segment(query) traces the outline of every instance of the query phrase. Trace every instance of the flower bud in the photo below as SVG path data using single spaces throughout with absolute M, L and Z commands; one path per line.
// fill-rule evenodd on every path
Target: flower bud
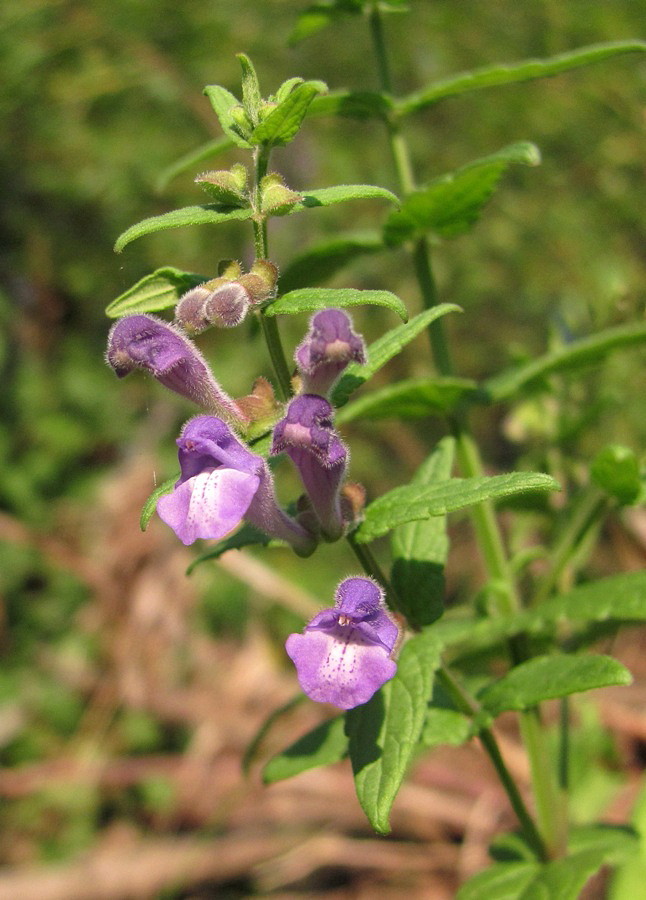
M 229 170 L 208 171 L 199 175 L 194 179 L 195 183 L 202 185 L 208 194 L 215 202 L 227 205 L 244 207 L 249 205 L 249 200 L 245 193 L 248 176 L 247 170 L 242 164 L 236 164 Z
M 287 213 L 294 204 L 302 200 L 302 195 L 295 192 L 286 186 L 282 178 L 279 174 L 273 173 L 262 178 L 260 185 L 260 210 L 262 214 L 282 215 Z
M 146 314 L 134 314 L 123 318 L 116 322 L 109 333 L 106 360 L 119 377 L 124 377 L 136 368 L 144 369 L 150 373 L 164 386 L 210 411 L 216 412 L 224 418 L 242 424 L 247 422 L 247 418 L 215 380 L 207 364 L 197 349 L 180 328 L 169 324 L 154 316 Z

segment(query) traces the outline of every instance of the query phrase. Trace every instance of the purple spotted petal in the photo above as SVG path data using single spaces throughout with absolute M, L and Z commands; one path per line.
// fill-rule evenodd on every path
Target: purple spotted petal
M 241 522 L 260 484 L 259 476 L 231 469 L 221 468 L 204 471 L 182 483 L 169 495 L 163 496 L 158 500 L 157 509 L 160 518 L 173 529 L 182 542 L 187 545 L 198 539 L 218 539 L 223 537 Z
M 299 681 L 305 693 L 316 702 L 328 702 L 343 709 L 349 709 L 367 702 L 378 689 L 396 673 L 396 664 L 391 658 L 399 633 L 397 626 L 387 613 L 381 588 L 369 578 L 355 577 L 343 581 L 336 592 L 334 608 L 326 609 L 316 615 L 305 628 L 304 633 L 290 635 L 286 643 L 286 650 L 296 666 Z
M 303 634 L 292 634 L 287 639 L 286 650 L 296 666 L 299 682 L 304 692 L 314 701 L 330 703 L 342 709 L 350 709 L 367 702 L 379 688 L 395 674 L 397 666 L 382 645 L 372 643 L 356 627 L 337 625 L 328 631 L 308 630 Z

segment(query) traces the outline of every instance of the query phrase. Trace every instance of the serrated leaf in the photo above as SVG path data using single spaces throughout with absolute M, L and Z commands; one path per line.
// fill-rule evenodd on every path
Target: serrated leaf
M 391 538 L 391 553 L 393 560 L 391 576 L 393 585 L 399 601 L 399 608 L 414 628 L 430 624 L 442 615 L 444 594 L 444 568 L 449 548 L 445 516 L 437 516 L 432 519 L 407 523 L 394 529 Z M 452 438 L 447 437 L 442 440 L 419 468 L 410 484 L 422 488 L 450 477 L 456 444 Z
M 284 293 L 300 288 L 318 285 L 330 278 L 348 263 L 362 255 L 373 253 L 382 250 L 384 246 L 380 234 L 373 232 L 345 236 L 318 244 L 295 257 L 280 273 L 280 287 Z
M 386 120 L 394 106 L 392 99 L 389 95 L 381 92 L 360 92 L 340 90 L 332 92 L 314 99 L 308 110 L 308 116 L 317 115 L 334 115 L 362 120 L 371 119 Z
M 291 141 L 297 134 L 306 115 L 309 106 L 315 96 L 327 90 L 327 86 L 323 82 L 317 81 L 308 81 L 300 84 L 293 89 L 284 100 L 263 119 L 254 129 L 252 139 L 254 143 L 262 144 L 268 147 L 285 145 Z
M 450 377 L 418 378 L 404 379 L 396 383 L 366 394 L 341 409 L 336 416 L 337 425 L 360 419 L 374 420 L 392 417 L 403 419 L 416 419 L 436 415 L 444 415 L 455 408 L 467 398 L 476 396 L 480 393 L 477 383 L 470 379 Z
M 395 488 L 371 503 L 365 510 L 365 518 L 355 533 L 355 539 L 360 543 L 365 543 L 380 537 L 394 528 L 407 522 L 445 514 L 487 500 L 493 500 L 534 491 L 559 490 L 559 484 L 551 476 L 540 473 L 527 473 L 519 472 L 490 477 L 454 478 L 421 489 L 414 485 L 409 485 Z
M 466 232 L 478 219 L 483 207 L 491 197 L 500 179 L 511 164 L 537 165 L 540 161 L 540 154 L 534 144 L 521 142 L 506 147 L 494 154 L 477 160 L 453 172 L 435 179 L 426 186 L 412 193 L 405 198 L 400 209 L 390 215 L 384 226 L 384 239 L 387 244 L 395 246 L 426 233 L 431 232 L 445 238 L 455 237 Z
M 270 316 L 281 314 L 296 314 L 306 312 L 312 312 L 332 307 L 341 307 L 346 308 L 364 305 L 375 305 L 385 307 L 398 314 L 405 321 L 408 315 L 405 305 L 396 295 L 388 291 L 348 289 L 314 288 L 303 288 L 284 294 L 265 308 L 265 315 Z
M 368 347 L 367 354 L 367 362 L 362 365 L 353 362 L 347 367 L 343 375 L 334 388 L 332 394 L 332 403 L 337 407 L 343 406 L 353 392 L 359 388 L 435 320 L 451 312 L 462 312 L 461 307 L 449 303 L 435 306 L 418 314 L 408 322 L 389 331 Z
M 631 40 L 593 44 L 547 58 L 539 59 L 529 59 L 514 63 L 489 66 L 457 74 L 436 82 L 398 101 L 396 105 L 397 113 L 402 117 L 423 109 L 443 99 L 465 93 L 487 88 L 553 76 L 574 69 L 586 66 L 625 53 L 646 51 L 646 42 Z
M 597 363 L 612 350 L 646 342 L 646 322 L 638 322 L 607 329 L 592 336 L 576 340 L 564 347 L 559 348 L 524 365 L 504 371 L 485 382 L 483 388 L 492 403 L 514 397 L 523 387 L 548 375 L 586 365 Z
M 206 276 L 190 274 L 172 267 L 164 267 L 143 278 L 128 290 L 115 299 L 106 307 L 106 315 L 112 318 L 116 318 L 135 313 L 154 312 L 175 306 L 180 297 L 183 293 L 207 280 Z
M 185 154 L 161 172 L 156 183 L 156 190 L 161 193 L 174 178 L 190 170 L 194 170 L 198 165 L 223 153 L 235 146 L 234 141 L 227 137 L 209 141 L 197 148 Z
M 232 108 L 239 105 L 239 101 L 234 95 L 224 88 L 218 85 L 205 86 L 203 93 L 207 96 L 224 132 L 235 145 L 242 148 L 250 149 L 252 145 L 244 138 L 240 134 L 236 128 L 230 112 Z
M 145 531 L 152 517 L 155 512 L 158 499 L 172 491 L 177 481 L 179 476 L 167 480 L 160 485 L 153 491 L 144 504 L 140 517 L 140 527 L 141 531 Z
M 114 247 L 115 252 L 119 253 L 132 241 L 146 235 L 168 229 L 192 225 L 207 224 L 220 224 L 231 221 L 243 221 L 251 218 L 254 214 L 252 209 L 226 207 L 216 204 L 186 207 L 163 214 L 145 219 L 127 229 L 118 238 Z
M 256 545 L 263 546 L 287 546 L 284 542 L 271 538 L 263 532 L 249 524 L 245 524 L 229 537 L 219 542 L 195 559 L 187 569 L 186 575 L 190 575 L 198 565 L 208 561 L 215 560 L 228 551 Z
M 414 636 L 404 646 L 399 657 L 397 674 L 379 690 L 368 703 L 351 710 L 346 714 L 346 727 L 349 738 L 349 748 L 358 799 L 373 828 L 384 835 L 390 830 L 389 817 L 392 806 L 412 758 L 421 733 L 432 688 L 434 673 L 440 665 L 440 645 L 429 630 Z
M 305 191 L 302 195 L 303 199 L 292 206 L 289 211 L 289 215 L 311 208 L 324 207 L 355 200 L 380 199 L 399 205 L 399 198 L 387 189 L 372 185 L 338 185 L 330 187 Z
M 264 784 L 271 784 L 294 776 L 310 769 L 338 762 L 347 756 L 349 740 L 345 733 L 345 716 L 338 716 L 321 724 L 268 761 L 263 769 L 262 776 Z
M 632 677 L 629 671 L 613 657 L 600 655 L 549 655 L 534 658 L 517 666 L 481 692 L 478 699 L 483 709 L 491 716 L 495 717 L 508 710 L 522 710 L 531 708 L 543 701 L 567 696 L 572 694 L 612 685 L 625 685 L 631 683 Z

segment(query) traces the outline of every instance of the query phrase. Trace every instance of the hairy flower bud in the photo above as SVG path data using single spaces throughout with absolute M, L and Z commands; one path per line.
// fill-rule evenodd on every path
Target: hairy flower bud
M 216 412 L 230 421 L 246 424 L 247 418 L 215 380 L 207 364 L 197 349 L 180 328 L 169 324 L 154 316 L 146 314 L 135 314 L 123 318 L 116 322 L 109 333 L 106 360 L 120 378 L 139 368 L 148 371 L 164 386 L 208 410 Z

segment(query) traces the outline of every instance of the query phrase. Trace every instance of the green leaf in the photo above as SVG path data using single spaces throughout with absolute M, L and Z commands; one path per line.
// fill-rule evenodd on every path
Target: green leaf
M 400 209 L 390 215 L 384 226 L 384 238 L 386 243 L 393 246 L 431 231 L 444 238 L 451 238 L 464 233 L 477 221 L 484 205 L 491 197 L 500 179 L 511 164 L 537 165 L 540 161 L 539 151 L 532 143 L 521 142 L 510 145 L 491 155 L 474 161 L 456 171 L 435 179 L 425 187 L 412 193 L 405 198 Z
M 307 113 L 308 108 L 315 96 L 326 91 L 328 87 L 321 81 L 308 81 L 300 84 L 293 89 L 291 93 L 257 125 L 252 134 L 252 139 L 255 144 L 262 144 L 268 147 L 286 145 L 296 136 Z
M 372 826 L 377 832 L 385 834 L 390 830 L 389 817 L 392 806 L 412 758 L 424 724 L 427 706 L 431 693 L 434 673 L 440 664 L 440 645 L 429 630 L 412 637 L 404 646 L 399 657 L 397 674 L 377 692 L 368 703 L 351 710 L 346 714 L 346 727 L 349 738 L 349 748 L 358 799 Z
M 353 200 L 378 199 L 386 200 L 396 205 L 400 202 L 396 195 L 384 188 L 372 185 L 338 185 L 330 187 L 311 190 L 304 192 L 302 201 L 298 202 L 291 207 L 288 214 L 292 214 L 307 209 L 319 207 L 325 207 Z
M 491 402 L 496 402 L 514 397 L 524 386 L 553 373 L 568 370 L 577 367 L 597 363 L 613 349 L 646 342 L 646 322 L 638 322 L 607 329 L 592 336 L 577 340 L 519 367 L 515 367 L 487 380 L 483 386 Z
M 570 632 L 576 627 L 586 626 L 592 623 L 635 623 L 646 621 L 646 572 L 634 572 L 609 577 L 577 587 L 566 594 L 551 598 L 534 610 L 523 612 L 514 616 L 501 617 L 494 620 L 468 618 L 453 620 L 445 618 L 435 626 L 435 631 L 445 647 L 454 647 L 462 643 L 472 650 L 483 649 L 496 644 L 502 640 L 523 633 L 539 635 L 552 632 L 556 626 L 568 626 Z
M 611 444 L 602 449 L 594 459 L 591 468 L 591 475 L 596 484 L 612 496 L 623 505 L 633 504 L 640 497 L 642 486 L 639 463 L 636 455 L 631 449 L 621 445 Z
M 234 141 L 227 137 L 209 141 L 181 157 L 161 172 L 156 183 L 157 192 L 163 192 L 173 179 L 187 171 L 195 169 L 198 165 L 223 153 L 235 146 Z
M 253 209 L 249 209 L 226 207 L 216 204 L 186 207 L 163 214 L 145 219 L 127 229 L 118 238 L 114 247 L 115 252 L 119 253 L 131 242 L 145 235 L 168 229 L 200 224 L 220 224 L 231 221 L 241 221 L 249 219 L 253 216 Z
M 336 417 L 337 424 L 343 424 L 356 419 L 369 419 L 373 420 L 392 417 L 403 419 L 416 419 L 436 415 L 442 415 L 454 410 L 464 399 L 480 395 L 477 383 L 470 379 L 450 377 L 418 378 L 404 379 L 396 383 L 366 394 L 341 409 Z
M 236 146 L 247 149 L 252 147 L 249 141 L 242 137 L 234 120 L 231 114 L 231 110 L 240 105 L 238 100 L 234 95 L 224 88 L 218 85 L 212 85 L 204 87 L 204 92 L 217 116 L 223 130 L 228 137 Z
M 470 739 L 472 735 L 472 722 L 468 717 L 454 710 L 435 707 L 430 707 L 427 712 L 423 730 L 420 741 L 424 747 L 431 748 L 442 745 L 458 746 Z
M 241 66 L 242 72 L 242 96 L 243 106 L 252 123 L 255 125 L 259 122 L 259 113 L 262 102 L 262 98 L 258 78 L 253 64 L 248 56 L 243 53 L 238 53 L 236 56 Z
M 458 900 L 480 900 L 485 897 L 489 900 L 578 900 L 585 884 L 604 864 L 616 865 L 633 858 L 637 848 L 636 834 L 630 828 L 601 825 L 593 825 L 573 829 L 570 836 L 568 856 L 545 864 L 531 861 L 500 862 L 478 874 L 462 885 L 456 896 Z
M 145 531 L 156 509 L 157 502 L 160 497 L 169 493 L 172 491 L 178 479 L 178 475 L 173 478 L 169 479 L 161 484 L 153 491 L 144 504 L 140 517 L 140 527 L 141 531 Z
M 397 113 L 402 117 L 423 109 L 445 98 L 477 90 L 552 76 L 574 69 L 586 66 L 625 53 L 646 51 L 646 42 L 631 40 L 595 44 L 586 46 L 551 57 L 540 59 L 529 59 L 514 63 L 489 66 L 455 75 L 437 82 L 398 101 L 396 105 Z
M 450 312 L 462 312 L 461 308 L 453 304 L 440 304 L 417 315 L 407 323 L 399 326 L 389 331 L 368 347 L 366 364 L 351 363 L 346 369 L 342 377 L 333 389 L 331 402 L 337 407 L 343 406 L 351 394 L 359 388 L 435 320 Z
M 392 573 L 392 582 L 399 601 L 399 608 L 414 628 L 430 624 L 442 615 L 444 594 L 444 568 L 449 548 L 445 516 L 438 516 L 431 519 L 406 523 L 394 529 L 391 537 Z M 442 440 L 416 472 L 411 484 L 422 489 L 438 481 L 445 481 L 450 477 L 455 449 L 455 441 L 448 437 Z
M 318 244 L 295 257 L 280 273 L 280 287 L 282 292 L 288 292 L 300 288 L 318 285 L 326 281 L 347 264 L 360 256 L 376 252 L 383 249 L 383 241 L 377 232 L 348 235 Z
M 633 680 L 630 672 L 614 658 L 601 655 L 549 655 L 534 658 L 517 666 L 481 692 L 478 699 L 486 713 L 495 717 L 508 710 L 524 710 L 537 705 L 542 701 L 567 696 L 571 694 L 613 685 L 627 685 Z
M 263 783 L 269 784 L 292 777 L 310 769 L 334 763 L 341 760 L 347 756 L 349 742 L 344 730 L 345 716 L 337 716 L 336 718 L 326 721 L 295 742 L 286 749 L 272 758 L 265 766 L 262 773 Z
M 255 545 L 264 546 L 285 546 L 284 542 L 271 538 L 263 532 L 249 524 L 245 524 L 231 536 L 220 541 L 198 557 L 188 566 L 186 574 L 190 575 L 197 566 L 207 561 L 216 560 L 227 551 Z
M 288 39 L 288 44 L 293 45 L 310 36 L 338 20 L 349 14 L 359 14 L 365 4 L 363 0 L 322 0 L 308 7 L 299 15 L 294 28 Z
M 456 895 L 456 900 L 516 900 L 525 897 L 525 889 L 529 887 L 541 867 L 538 862 L 523 862 L 496 863 L 471 878 L 460 887 Z M 539 900 L 552 900 L 546 897 Z M 526 900 L 530 900 L 529 894 Z
M 129 314 L 159 311 L 176 305 L 179 298 L 183 293 L 207 280 L 207 276 L 193 275 L 171 267 L 164 267 L 143 278 L 133 286 L 110 303 L 106 309 L 106 315 L 113 318 L 118 318 Z
M 332 92 L 314 99 L 308 110 L 308 116 L 317 115 L 334 115 L 362 120 L 371 119 L 386 120 L 394 105 L 389 95 L 379 92 L 358 92 L 341 90 Z
M 396 488 L 383 495 L 369 505 L 365 511 L 365 518 L 355 533 L 355 538 L 360 544 L 371 541 L 404 523 L 437 515 L 442 515 L 487 500 L 493 500 L 534 491 L 559 490 L 559 485 L 552 477 L 545 474 L 520 472 L 490 477 L 454 478 L 421 489 L 413 484 Z
M 306 312 L 312 312 L 332 307 L 351 307 L 363 305 L 374 305 L 386 307 L 398 314 L 402 319 L 406 320 L 408 315 L 405 305 L 396 295 L 388 291 L 348 289 L 314 288 L 303 288 L 284 294 L 265 308 L 264 313 L 268 316 L 274 316 L 280 314 L 296 314 Z

